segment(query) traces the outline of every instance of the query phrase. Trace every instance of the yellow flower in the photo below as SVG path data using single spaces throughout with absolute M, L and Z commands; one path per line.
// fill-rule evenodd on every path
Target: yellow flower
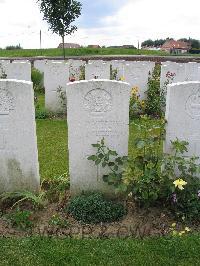
M 172 225 L 170 226 L 175 227 L 176 225 L 176 223 L 172 223 Z
M 181 231 L 180 233 L 179 231 L 179 236 L 183 236 L 181 235 L 185 234 L 185 231 Z
M 177 231 L 175 230 L 173 230 L 172 233 L 173 236 L 177 235 Z
M 136 93 L 140 92 L 139 91 L 139 88 L 137 87 L 133 87 L 132 90 L 133 91 Z
M 176 186 L 174 187 L 177 187 L 181 190 L 185 189 L 183 188 L 185 187 L 182 187 L 188 183 L 182 179 L 178 179 L 176 180 L 172 183 Z
M 120 77 L 120 81 L 125 81 L 125 77 L 121 76 L 123 77 Z
M 145 100 L 141 101 L 141 106 L 144 107 L 145 105 L 145 101 L 143 101 Z
M 188 227 L 185 227 L 185 231 L 190 232 L 192 230 Z

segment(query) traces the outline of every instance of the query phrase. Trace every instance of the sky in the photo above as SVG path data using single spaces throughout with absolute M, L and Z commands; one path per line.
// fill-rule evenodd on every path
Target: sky
M 78 31 L 70 36 L 66 36 L 66 42 L 73 42 L 84 46 L 94 44 L 104 45 L 106 46 L 115 45 L 132 44 L 137 46 L 138 41 L 141 42 L 147 39 L 158 39 L 170 37 L 177 39 L 185 37 L 200 39 L 200 17 L 199 13 L 200 7 L 200 0 L 166 0 L 168 1 L 159 0 L 79 0 L 82 4 L 82 13 L 75 23 L 78 27 Z M 40 29 L 42 32 L 42 48 L 54 48 L 58 46 L 61 41 L 60 37 L 48 30 L 48 24 L 42 19 L 44 14 L 41 14 L 36 0 L 0 0 L 0 47 L 3 48 L 9 45 L 16 45 L 20 43 L 23 48 L 40 48 L 39 35 Z

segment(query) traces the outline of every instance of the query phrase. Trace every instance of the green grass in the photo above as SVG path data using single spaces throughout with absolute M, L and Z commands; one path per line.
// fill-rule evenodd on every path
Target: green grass
M 46 119 L 44 120 L 40 119 L 42 120 L 37 120 L 37 136 L 39 156 L 40 174 L 42 179 L 50 179 L 56 176 L 58 176 L 68 171 L 68 163 L 67 140 L 67 122 L 63 120 L 50 120 Z
M 20 265 L 34 266 L 39 265 L 47 266 L 52 265 L 124 265 L 130 265 L 143 266 L 147 265 L 172 266 L 190 266 L 199 265 L 200 255 L 200 235 L 194 235 L 186 237 L 169 239 L 161 238 L 157 239 L 135 240 L 122 240 L 118 239 L 106 240 L 84 240 L 66 239 L 36 238 L 10 239 L 0 239 L 0 255 L 1 259 L 0 266 L 11 265 L 15 266 Z
M 65 49 L 66 51 L 66 56 L 77 56 L 98 55 L 170 55 L 165 52 L 159 51 L 139 50 L 135 49 L 115 48 L 101 48 L 97 49 L 87 48 L 80 48 L 76 49 L 70 48 L 72 49 Z M 25 57 L 46 56 L 60 56 L 64 55 L 62 49 L 55 48 L 53 49 L 29 49 L 13 50 L 9 50 L 1 49 L 0 52 L 0 57 Z

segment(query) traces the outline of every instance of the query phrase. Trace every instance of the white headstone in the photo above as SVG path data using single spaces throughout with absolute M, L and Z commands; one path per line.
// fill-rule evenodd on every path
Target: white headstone
M 34 63 L 34 68 L 36 68 L 38 70 L 42 73 L 44 73 L 45 65 L 47 64 L 47 60 L 35 60 Z
M 91 80 L 72 83 L 67 85 L 67 97 L 68 143 L 69 154 L 70 186 L 72 195 L 80 194 L 83 191 L 100 191 L 107 194 L 113 195 L 113 191 L 111 187 L 106 184 L 102 179 L 104 171 L 100 166 L 96 167 L 93 162 L 89 161 L 87 157 L 97 152 L 96 149 L 91 146 L 91 144 L 95 144 L 103 138 L 105 138 L 105 142 L 108 147 L 117 151 L 120 156 L 128 155 L 129 116 L 129 108 L 130 86 L 129 84 L 123 82 L 103 80 Z
M 55 112 L 65 111 L 66 107 L 66 85 L 69 81 L 69 67 L 67 63 L 55 62 L 51 61 L 53 62 L 48 62 L 45 66 L 44 78 L 45 96 L 45 106 L 47 110 Z
M 106 63 L 102 63 L 97 62 L 99 63 L 90 63 L 86 64 L 85 69 L 85 78 L 86 80 L 95 79 L 110 79 L 110 64 Z
M 189 143 L 187 156 L 196 156 L 200 157 L 200 82 L 185 82 L 181 83 L 176 83 L 168 85 L 167 94 L 166 117 L 167 122 L 165 147 L 164 148 L 165 153 L 171 153 L 171 141 L 178 139 L 188 141 Z
M 194 62 L 188 62 L 190 63 L 186 63 L 185 66 L 185 81 L 200 81 L 200 77 L 198 71 L 199 64 Z
M 34 95 L 31 81 L 30 82 L 2 79 L 4 80 L 0 80 L 0 193 L 16 191 L 38 191 L 40 182 L 39 174 L 38 157 L 36 135 L 34 99 Z
M 14 63 L 7 64 L 5 68 L 6 68 L 7 79 L 14 79 L 27 81 L 31 81 L 31 64 L 28 62 L 12 62 Z
M 192 62 L 186 63 L 181 63 L 183 64 L 172 62 L 167 62 L 167 64 L 162 64 L 161 69 L 161 75 L 160 82 L 161 88 L 163 88 L 165 83 L 174 83 L 188 81 L 198 81 L 200 80 L 200 76 L 198 68 L 200 64 Z M 170 75 L 174 76 L 172 77 L 174 78 L 170 78 Z
M 145 93 L 147 91 L 148 87 L 148 79 L 149 77 L 152 73 L 154 69 L 155 65 L 155 63 L 151 62 L 134 62 L 128 65 L 127 63 L 124 68 L 124 77 L 126 82 L 130 83 L 132 88 L 136 86 L 139 90 L 139 94 L 141 99 L 145 99 L 146 96 Z

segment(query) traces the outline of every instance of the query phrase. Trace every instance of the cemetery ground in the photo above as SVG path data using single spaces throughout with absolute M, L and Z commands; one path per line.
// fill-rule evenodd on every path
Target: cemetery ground
M 37 94 L 35 98 L 37 134 L 41 181 L 41 192 L 37 195 L 28 192 L 11 194 L 6 194 L 1 199 L 0 234 L 5 237 L 0 239 L 3 247 L 0 252 L 2 260 L 0 265 L 20 265 L 25 263 L 29 265 L 55 265 L 59 262 L 63 265 L 91 265 L 95 264 L 122 265 L 149 265 L 153 264 L 162 265 L 198 265 L 199 255 L 199 231 L 200 227 L 199 220 L 199 202 L 200 194 L 196 192 L 200 185 L 195 186 L 195 204 L 187 213 L 192 215 L 193 219 L 187 219 L 183 214 L 174 212 L 163 202 L 167 202 L 167 197 L 161 202 L 153 200 L 160 183 L 157 187 L 156 171 L 153 175 L 147 175 L 147 183 L 140 183 L 141 190 L 130 193 L 121 206 L 126 210 L 120 218 L 109 222 L 89 222 L 81 221 L 70 214 L 68 207 L 72 202 L 69 190 L 70 183 L 68 173 L 67 128 L 66 118 L 64 114 L 49 112 L 44 108 L 44 95 L 38 89 Z M 136 106 L 130 110 L 131 121 L 129 127 L 129 156 L 133 165 L 140 168 L 141 164 L 141 157 L 136 157 L 145 153 L 145 159 L 154 165 L 155 161 L 147 149 L 143 149 L 145 143 L 156 148 L 156 153 L 162 157 L 162 144 L 164 133 L 165 119 L 158 119 L 159 115 L 156 110 L 155 93 L 155 89 L 159 82 L 155 74 L 155 79 L 149 79 L 148 97 L 150 101 L 145 102 L 137 97 L 138 90 L 135 86 L 131 92 L 131 106 Z M 180 150 L 185 150 L 185 144 L 177 141 L 175 145 Z M 168 201 L 172 203 L 176 201 L 170 188 Z M 187 183 L 180 183 L 176 191 L 179 194 Z M 148 109 L 155 114 L 150 117 L 141 114 Z M 169 178 L 170 173 L 164 171 L 168 180 L 175 190 L 173 183 Z M 181 169 L 185 169 L 185 162 L 179 157 Z M 106 213 L 105 208 L 97 218 L 102 217 Z M 88 209 L 88 202 L 86 206 L 82 205 L 83 211 Z M 94 206 L 100 206 L 99 201 L 99 196 Z M 119 213 L 119 210 L 111 211 L 107 213 Z M 136 199 L 132 197 L 133 193 L 137 193 Z M 151 169 L 159 169 L 162 164 Z M 144 204 L 152 201 L 157 204 Z M 159 68 L 155 68 L 155 73 L 159 72 Z M 97 213 L 92 205 L 92 212 Z M 195 167 L 192 163 L 192 173 Z M 80 206 L 78 212 L 82 213 Z M 146 190 L 151 193 L 145 194 Z M 137 196 L 141 197 L 139 202 Z M 131 174 L 131 178 L 136 177 Z M 139 158 L 136 160 L 131 158 Z
M 0 220 L 0 234 L 5 237 L 0 239 L 1 250 L 0 251 L 1 261 L 0 265 L 56 265 L 60 262 L 60 265 L 177 265 L 198 265 L 200 257 L 199 251 L 200 247 L 199 228 L 199 224 L 187 223 L 177 223 L 176 228 L 177 232 L 177 236 L 172 236 L 173 225 L 176 221 L 169 211 L 158 206 L 153 208 L 141 208 L 133 204 L 131 201 L 127 200 L 128 213 L 121 221 L 104 224 L 86 224 L 78 222 L 66 213 L 65 209 L 70 197 L 69 193 L 68 166 L 67 143 L 67 130 L 66 119 L 46 112 L 44 108 L 44 95 L 40 94 L 36 97 L 38 98 L 36 114 L 43 119 L 36 119 L 37 127 L 37 134 L 39 155 L 40 171 L 42 182 L 42 190 L 46 192 L 48 202 L 41 199 L 36 199 L 44 205 L 44 207 L 35 209 L 30 202 L 22 202 L 12 208 L 13 202 L 8 202 L 4 205 Z M 136 120 L 136 123 L 130 125 L 129 150 L 129 155 L 134 155 L 133 143 L 138 135 L 137 126 L 141 121 Z M 180 236 L 179 234 L 187 226 L 192 231 Z M 148 122 L 153 125 L 157 125 L 158 121 L 153 119 Z

